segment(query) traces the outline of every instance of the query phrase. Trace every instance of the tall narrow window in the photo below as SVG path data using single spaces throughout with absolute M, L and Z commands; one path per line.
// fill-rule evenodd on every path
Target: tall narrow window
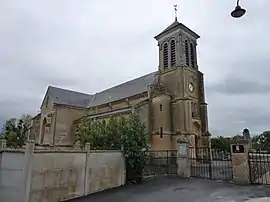
M 161 125 L 160 130 L 160 138 L 163 138 L 163 127 Z
M 185 40 L 185 51 L 186 61 L 186 65 L 189 66 L 189 45 L 187 40 Z
M 161 103 L 160 106 L 160 111 L 163 111 L 163 107 Z
M 171 47 L 171 66 L 175 66 L 176 62 L 175 52 L 176 54 L 175 47 L 175 40 L 172 40 L 170 45 Z
M 168 44 L 166 43 L 164 44 L 163 53 L 164 65 L 164 69 L 168 68 Z
M 194 68 L 195 66 L 195 60 L 194 51 L 194 47 L 192 43 L 190 43 L 190 52 L 191 66 L 192 67 Z
M 49 98 L 47 96 L 45 103 L 45 107 L 48 108 Z

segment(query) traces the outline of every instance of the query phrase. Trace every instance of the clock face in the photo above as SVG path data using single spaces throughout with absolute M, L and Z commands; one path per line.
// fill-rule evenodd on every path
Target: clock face
M 189 84 L 188 85 L 189 91 L 192 92 L 194 91 L 194 87 L 192 83 L 191 83 Z

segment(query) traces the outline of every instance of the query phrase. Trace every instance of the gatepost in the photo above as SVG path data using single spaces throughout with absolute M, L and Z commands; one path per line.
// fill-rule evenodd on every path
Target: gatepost
M 182 177 L 186 177 L 189 178 L 190 176 L 190 169 L 189 152 L 189 144 L 187 140 L 186 139 L 184 140 L 178 140 L 177 143 L 178 147 L 177 156 L 177 174 Z
M 85 169 L 84 185 L 84 195 L 88 195 L 89 185 L 87 179 L 91 179 L 89 178 L 91 177 L 89 173 L 90 173 L 90 169 L 89 160 L 91 145 L 89 142 L 86 142 L 85 147 L 86 154 Z
M 249 169 L 248 159 L 249 141 L 245 140 L 236 140 L 231 143 L 231 146 L 232 162 L 233 172 L 233 179 L 235 183 L 240 184 L 250 184 Z

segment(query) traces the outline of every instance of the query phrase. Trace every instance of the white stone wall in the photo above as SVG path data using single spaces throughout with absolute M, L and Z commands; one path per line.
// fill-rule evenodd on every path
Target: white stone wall
M 53 150 L 33 150 L 33 146 L 26 146 L 26 151 L 22 150 L 0 150 L 0 202 L 57 202 L 61 200 L 74 198 L 111 188 L 123 185 L 125 181 L 125 168 L 124 157 L 120 151 L 103 151 Z
M 0 160 L 1 164 L 0 165 L 0 201 L 3 202 L 18 202 L 23 201 L 24 197 L 25 189 L 25 177 L 24 173 L 25 161 L 25 156 L 23 152 L 17 151 L 2 151 L 0 154 L 1 155 Z
M 89 153 L 87 161 L 86 174 L 85 195 L 93 193 L 107 189 L 117 187 L 123 185 L 125 182 L 125 166 L 123 154 L 120 152 L 95 152 L 93 153 Z
M 90 151 L 86 152 L 82 151 L 36 151 L 33 156 L 32 169 L 31 189 L 30 196 L 30 202 L 58 202 L 59 199 L 64 200 L 78 197 L 86 195 L 111 188 L 117 187 L 123 185 L 125 180 L 125 169 L 124 158 L 121 152 L 117 151 Z
M 30 198 L 30 202 L 42 202 L 48 201 L 52 202 L 57 201 L 61 198 L 73 198 L 85 195 L 84 194 L 84 180 L 85 176 L 86 154 L 85 152 L 78 152 L 56 151 L 37 151 L 37 153 L 34 153 L 32 162 L 31 185 Z

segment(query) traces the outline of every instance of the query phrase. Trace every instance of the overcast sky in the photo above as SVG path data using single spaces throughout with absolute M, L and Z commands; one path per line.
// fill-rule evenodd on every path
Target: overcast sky
M 37 113 L 48 85 L 53 85 L 78 91 L 90 93 L 94 93 L 115 85 L 157 70 L 158 63 L 157 56 L 157 44 L 153 37 L 174 21 L 173 4 L 179 4 L 178 20 L 202 36 L 198 42 L 198 48 L 199 68 L 205 75 L 206 96 L 209 108 L 209 124 L 212 135 L 234 135 L 240 132 L 243 128 L 248 127 L 254 133 L 270 130 L 270 108 L 268 103 L 270 99 L 270 20 L 270 0 L 241 0 L 241 5 L 247 10 L 247 14 L 241 19 L 234 19 L 230 17 L 230 12 L 235 6 L 237 0 L 227 0 L 223 1 L 211 0 L 138 0 L 134 1 L 122 0 L 105 1 L 97 0 L 0 0 L 0 127 L 7 118 L 19 116 L 23 113 L 29 113 L 33 115 Z

